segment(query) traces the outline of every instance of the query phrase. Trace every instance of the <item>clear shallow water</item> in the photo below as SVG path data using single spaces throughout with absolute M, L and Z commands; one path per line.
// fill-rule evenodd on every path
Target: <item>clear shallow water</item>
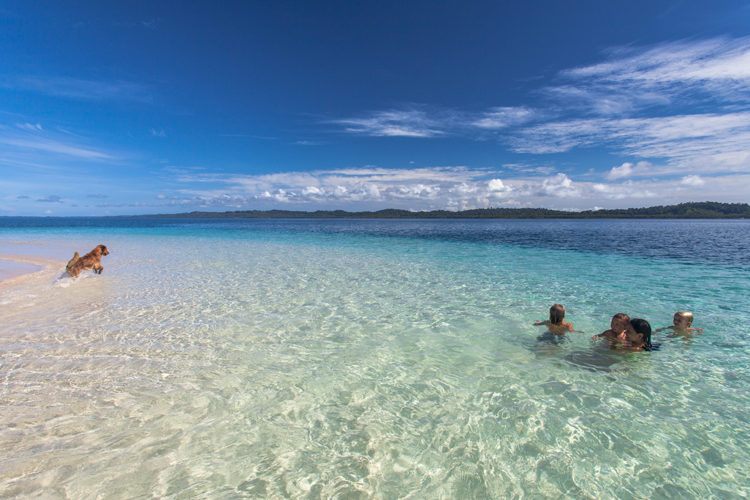
M 29 273 L 32 273 L 41 269 L 41 267 L 31 264 L 9 260 L 0 259 L 0 281 L 12 278 Z
M 394 497 L 503 498 L 510 497 L 745 498 L 748 494 L 750 351 L 745 321 L 750 279 L 750 224 L 744 221 L 394 221 L 301 220 L 206 221 L 124 219 L 23 224 L 0 221 L 0 254 L 58 256 L 61 267 L 0 291 L 0 495 L 101 497 Z M 622 311 L 665 327 L 679 308 L 692 310 L 705 333 L 691 338 L 658 336 L 660 351 L 632 353 L 613 352 L 589 340 L 607 327 L 612 314 Z M 110 246 L 103 275 L 76 280 L 58 279 L 73 250 L 86 251 L 101 242 Z M 558 344 L 537 340 L 542 331 L 531 323 L 545 317 L 552 302 L 563 302 L 575 327 L 586 331 Z

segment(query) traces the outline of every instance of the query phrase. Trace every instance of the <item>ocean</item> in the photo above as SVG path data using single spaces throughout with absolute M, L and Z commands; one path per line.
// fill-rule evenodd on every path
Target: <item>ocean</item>
M 42 270 L 0 283 L 0 496 L 98 498 L 707 498 L 746 498 L 750 492 L 750 343 L 747 326 L 750 290 L 750 220 L 498 220 L 199 219 L 125 218 L 0 218 L 0 259 L 25 259 L 24 271 Z M 655 335 L 656 351 L 617 351 L 590 337 L 607 329 L 614 313 L 647 319 L 654 328 L 669 326 L 677 310 L 691 310 L 702 334 L 676 335 L 669 330 Z M 101 276 L 86 271 L 77 281 L 64 276 L 64 266 L 75 250 L 83 254 L 101 242 L 109 247 Z M 534 321 L 547 319 L 551 304 L 562 303 L 577 332 L 551 340 Z

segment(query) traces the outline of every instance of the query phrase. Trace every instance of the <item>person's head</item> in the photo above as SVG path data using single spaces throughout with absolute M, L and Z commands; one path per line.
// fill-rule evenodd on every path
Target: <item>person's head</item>
M 693 313 L 686 311 L 679 311 L 674 314 L 673 322 L 674 326 L 679 329 L 685 329 L 689 328 L 692 323 L 693 319 Z
M 615 332 L 619 333 L 627 329 L 630 323 L 630 318 L 627 314 L 623 313 L 617 313 L 612 317 L 611 324 L 611 329 Z
M 565 316 L 565 309 L 563 305 L 559 304 L 555 304 L 550 307 L 549 314 L 549 319 L 550 323 L 555 324 L 561 324 Z
M 645 319 L 635 318 L 629 321 L 632 328 L 632 332 L 628 332 L 628 340 L 636 347 L 642 346 L 646 349 L 651 349 L 651 334 L 652 332 L 650 324 Z

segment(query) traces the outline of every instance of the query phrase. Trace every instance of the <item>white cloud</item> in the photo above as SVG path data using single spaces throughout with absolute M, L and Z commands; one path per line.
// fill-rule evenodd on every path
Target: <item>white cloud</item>
M 322 196 L 324 193 L 321 189 L 316 186 L 308 186 L 302 189 L 302 195 L 305 196 Z
M 604 176 L 609 180 L 614 180 L 636 176 L 647 175 L 652 166 L 650 162 L 642 161 L 635 164 L 627 162 L 613 168 Z
M 619 166 L 614 166 L 606 176 L 607 179 L 612 180 L 629 177 L 632 175 L 633 163 L 627 162 Z
M 698 187 L 705 185 L 705 181 L 701 177 L 697 175 L 690 175 L 682 178 L 680 183 L 687 186 Z
M 481 208 L 491 206 L 526 207 L 546 207 L 559 209 L 620 208 L 650 205 L 657 199 L 661 205 L 691 200 L 742 201 L 747 199 L 746 188 L 750 183 L 750 174 L 743 173 L 717 174 L 707 178 L 691 174 L 674 179 L 649 175 L 638 180 L 619 178 L 597 182 L 584 181 L 572 174 L 558 172 L 553 175 L 541 175 L 530 169 L 525 177 L 500 178 L 496 171 L 463 167 L 435 167 L 412 170 L 404 169 L 386 169 L 369 166 L 358 169 L 324 170 L 309 172 L 289 172 L 257 176 L 229 175 L 179 175 L 184 186 L 180 200 L 164 200 L 173 205 L 180 204 L 198 209 L 225 210 L 229 209 L 278 208 L 282 205 L 290 209 L 309 210 L 339 208 L 349 210 L 375 210 L 383 208 L 397 208 L 416 210 Z M 635 164 L 630 169 L 657 167 Z
M 470 124 L 481 129 L 499 129 L 527 122 L 534 118 L 535 113 L 530 109 L 523 107 L 495 107 L 483 113 L 477 118 L 473 120 Z
M 471 170 L 465 167 L 438 167 L 414 169 L 386 169 L 375 167 L 363 167 L 337 170 L 306 172 L 291 172 L 254 176 L 231 175 L 227 176 L 213 175 L 181 175 L 177 178 L 184 183 L 199 184 L 216 184 L 216 189 L 183 189 L 183 193 L 214 202 L 242 197 L 249 203 L 253 200 L 272 200 L 287 203 L 381 203 L 402 205 L 413 202 L 417 204 L 433 201 L 439 204 L 441 199 L 487 198 L 490 194 L 498 195 L 511 190 L 510 186 L 504 186 L 502 179 L 480 180 L 487 174 L 487 170 Z
M 580 197 L 581 193 L 580 189 L 574 185 L 573 181 L 566 175 L 562 173 L 559 173 L 554 176 L 542 180 L 540 192 L 545 195 L 559 197 Z
M 501 192 L 506 192 L 511 190 L 510 186 L 505 185 L 501 179 L 492 179 L 487 183 L 487 187 L 489 191 L 494 193 Z

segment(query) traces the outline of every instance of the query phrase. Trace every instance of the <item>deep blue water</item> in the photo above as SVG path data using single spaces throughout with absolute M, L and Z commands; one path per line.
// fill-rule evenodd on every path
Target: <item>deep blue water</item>
M 69 228 L 77 230 L 84 228 L 94 231 L 104 228 L 117 228 L 129 230 L 180 229 L 190 232 L 206 230 L 247 231 L 336 234 L 416 238 L 435 240 L 473 242 L 528 247 L 572 250 L 608 254 L 675 259 L 686 263 L 713 264 L 750 268 L 750 220 L 737 220 L 591 219 L 587 220 L 571 219 L 408 219 L 240 219 L 105 217 L 0 217 L 0 229 Z

